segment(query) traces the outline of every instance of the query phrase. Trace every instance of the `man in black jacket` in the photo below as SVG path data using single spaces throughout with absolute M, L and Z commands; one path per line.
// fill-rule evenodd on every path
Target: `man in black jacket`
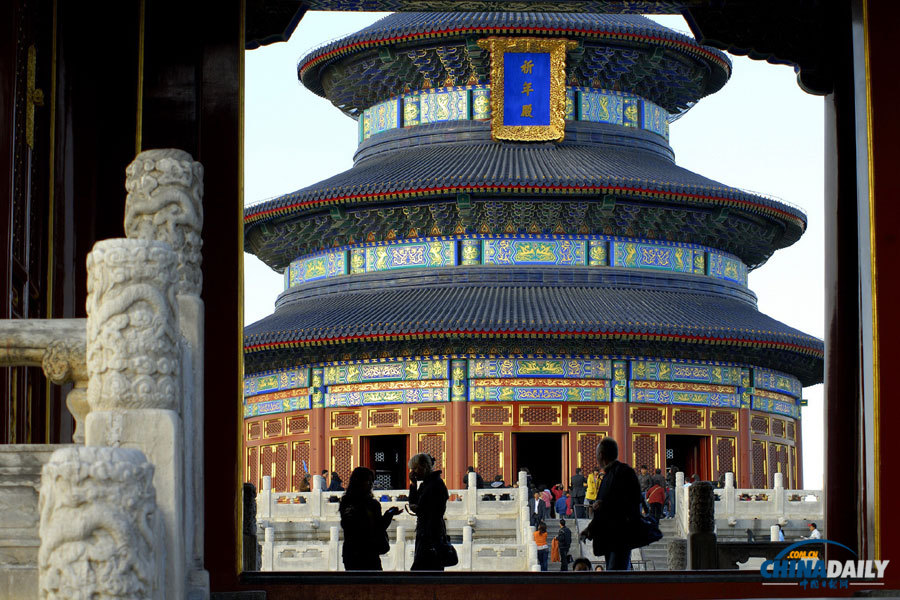
M 573 513 L 576 519 L 584 516 L 584 503 L 586 492 L 586 479 L 582 472 L 581 468 L 576 468 L 575 475 L 572 476 L 570 482 L 570 489 L 573 509 Z
M 531 526 L 536 527 L 549 516 L 549 512 L 540 492 L 535 492 L 532 499 L 529 500 L 530 522 Z
M 569 554 L 572 540 L 571 530 L 566 527 L 566 521 L 561 518 L 559 522 L 560 526 L 557 536 L 561 565 L 560 571 L 568 571 Z
M 594 515 L 588 527 L 582 532 L 581 536 L 593 540 L 594 555 L 605 555 L 607 570 L 631 570 L 630 556 L 634 537 L 639 526 L 641 505 L 643 500 L 637 476 L 633 468 L 617 460 L 618 454 L 617 442 L 609 436 L 602 439 L 597 449 L 597 462 L 605 473 L 599 489 L 597 498 L 593 505 Z

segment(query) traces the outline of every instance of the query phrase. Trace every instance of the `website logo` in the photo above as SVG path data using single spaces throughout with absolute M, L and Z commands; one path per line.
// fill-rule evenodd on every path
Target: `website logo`
M 805 589 L 815 590 L 822 589 L 849 589 L 849 586 L 883 585 L 883 577 L 890 560 L 825 560 L 821 548 L 826 544 L 832 544 L 848 551 L 855 556 L 859 556 L 852 549 L 835 541 L 824 539 L 809 539 L 792 544 L 784 549 L 772 560 L 765 560 L 760 567 L 760 573 L 764 580 L 764 585 L 796 585 Z M 810 549 L 810 545 L 818 547 Z

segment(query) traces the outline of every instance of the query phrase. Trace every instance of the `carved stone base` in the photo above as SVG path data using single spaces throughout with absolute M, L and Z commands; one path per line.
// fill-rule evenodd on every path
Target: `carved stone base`
M 74 446 L 56 451 L 43 469 L 40 496 L 40 513 L 39 592 L 42 599 L 77 598 L 155 600 L 163 598 L 164 573 L 160 566 L 164 546 L 152 481 L 154 469 L 141 452 L 133 449 Z
M 182 430 L 181 420 L 174 411 L 145 409 L 121 411 L 91 411 L 86 420 L 86 442 L 89 446 L 98 445 L 140 449 L 155 467 L 153 482 L 156 489 L 156 500 L 165 532 L 165 566 L 167 584 L 165 594 L 166 600 L 181 600 L 185 598 L 186 588 L 186 574 L 182 496 L 184 484 Z

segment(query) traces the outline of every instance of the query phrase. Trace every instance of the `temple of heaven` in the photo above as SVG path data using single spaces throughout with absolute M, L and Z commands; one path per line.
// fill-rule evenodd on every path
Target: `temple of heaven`
M 701 98 L 720 89 L 730 77 L 731 63 L 723 54 L 640 16 L 533 13 L 398 13 L 308 54 L 298 64 L 299 81 L 359 123 L 354 167 L 313 185 L 245 209 L 245 248 L 285 277 L 274 313 L 244 328 L 244 479 L 259 485 L 263 475 L 271 475 L 275 491 L 297 491 L 305 474 L 335 470 L 345 482 L 352 468 L 363 464 L 376 470 L 380 488 L 397 489 L 407 486 L 405 463 L 414 452 L 431 452 L 451 488 L 460 487 L 469 464 L 486 480 L 515 481 L 518 468 L 528 466 L 536 482 L 552 485 L 595 465 L 594 449 L 603 436 L 614 436 L 624 461 L 654 469 L 674 465 L 707 481 L 733 470 L 738 487 L 770 487 L 779 471 L 787 488 L 802 487 L 800 414 L 802 387 L 823 381 L 823 342 L 760 313 L 747 274 L 804 234 L 806 214 L 775 199 L 727 186 L 677 166 L 668 139 L 669 125 Z

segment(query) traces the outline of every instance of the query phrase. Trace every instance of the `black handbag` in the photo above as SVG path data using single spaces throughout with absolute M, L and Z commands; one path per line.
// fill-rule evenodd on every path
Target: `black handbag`
M 659 523 L 657 518 L 648 512 L 647 514 L 641 515 L 635 525 L 631 542 L 631 548 L 639 548 L 645 546 L 662 539 L 663 535 L 659 527 Z M 646 503 L 643 503 L 644 508 L 646 509 Z
M 459 561 L 457 553 L 454 546 L 450 542 L 449 537 L 445 536 L 442 542 L 437 545 L 436 551 L 439 564 L 443 567 L 451 567 L 457 565 Z

